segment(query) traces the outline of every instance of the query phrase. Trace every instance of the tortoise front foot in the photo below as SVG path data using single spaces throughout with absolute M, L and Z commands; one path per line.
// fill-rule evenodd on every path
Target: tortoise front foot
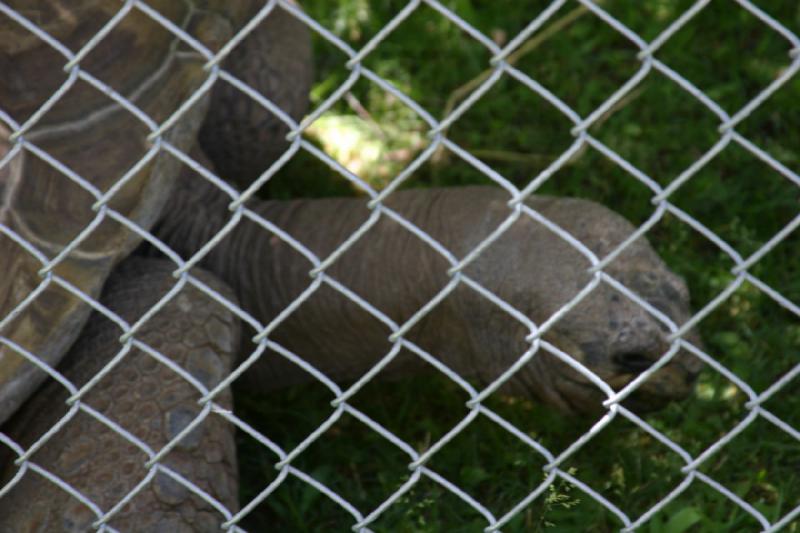
M 155 532 L 215 532 L 237 509 L 238 486 L 233 425 L 211 407 L 197 404 L 203 393 L 181 375 L 149 354 L 133 347 L 112 370 L 106 374 L 71 408 L 65 404 L 69 394 L 62 384 L 51 379 L 2 430 L 19 445 L 0 483 L 0 532 L 84 532 L 104 524 L 118 531 Z M 228 310 L 188 285 L 134 336 L 176 364 L 209 390 L 228 374 L 239 342 L 239 321 Z M 177 282 L 169 275 L 174 266 L 164 262 L 134 258 L 122 265 L 109 280 L 101 301 L 132 325 Z M 120 351 L 121 328 L 96 312 L 58 370 L 79 389 L 102 370 Z M 203 420 L 154 465 L 145 464 L 175 439 L 185 428 L 198 419 Z M 65 420 L 31 456 L 17 466 L 12 462 L 49 431 Z M 231 300 L 231 292 L 212 276 L 198 272 L 197 277 Z M 231 392 L 227 389 L 214 398 L 214 404 L 223 409 L 231 409 Z

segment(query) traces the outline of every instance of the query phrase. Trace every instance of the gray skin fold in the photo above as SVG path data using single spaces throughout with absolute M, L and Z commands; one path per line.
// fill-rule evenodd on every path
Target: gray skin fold
M 498 297 L 539 326 L 574 298 L 591 281 L 590 261 L 570 244 L 543 225 L 524 214 L 461 273 Z M 401 326 L 449 285 L 451 264 L 439 252 L 395 220 L 386 211 L 324 274 L 354 293 Z M 585 366 L 615 389 L 621 388 L 668 351 L 667 327 L 626 296 L 602 282 L 542 336 Z M 485 384 L 492 382 L 532 347 L 528 327 L 463 281 L 403 336 L 463 376 Z M 268 336 L 341 384 L 359 378 L 391 351 L 391 328 L 324 282 Z M 245 310 L 266 326 L 316 281 L 309 273 L 315 265 L 286 242 L 245 216 L 200 263 L 231 285 Z M 509 194 L 499 188 L 467 187 L 400 191 L 389 196 L 384 206 L 421 229 L 461 260 L 510 217 Z M 323 261 L 367 222 L 372 214 L 364 197 L 280 201 L 249 200 L 247 208 L 286 232 Z M 198 176 L 184 175 L 156 235 L 184 258 L 191 257 L 231 220 L 230 197 Z M 542 347 L 504 386 L 503 391 L 535 397 L 569 413 L 599 413 L 605 393 Z M 683 280 L 671 272 L 642 237 L 604 270 L 680 325 L 690 317 L 688 292 Z M 574 236 L 602 259 L 635 230 L 630 223 L 612 211 L 592 202 L 571 198 L 533 197 L 526 204 Z M 702 363 L 683 350 L 644 383 L 625 404 L 641 411 L 658 408 L 668 401 L 686 396 Z M 262 391 L 313 380 L 309 373 L 275 352 L 267 352 L 242 378 Z M 433 367 L 404 348 L 378 377 L 404 376 Z M 699 345 L 697 333 L 689 332 L 687 340 Z

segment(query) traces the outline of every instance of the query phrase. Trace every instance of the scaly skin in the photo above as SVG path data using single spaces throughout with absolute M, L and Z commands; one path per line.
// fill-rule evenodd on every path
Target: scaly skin
M 146 353 L 133 348 L 117 367 L 88 392 L 82 401 L 136 436 L 157 452 L 174 437 L 200 412 L 200 392 L 175 372 Z M 142 450 L 81 410 L 31 457 L 31 461 L 60 478 L 93 502 L 105 514 L 149 473 L 143 466 L 148 457 Z M 193 287 L 186 287 L 137 334 L 136 338 L 179 365 L 209 389 L 229 373 L 239 342 L 239 321 L 229 311 Z M 213 412 L 166 456 L 163 462 L 233 512 L 237 509 L 238 488 L 233 425 Z M 108 522 L 119 531 L 217 532 L 225 518 L 218 510 L 167 475 L 160 472 L 135 498 Z M 91 509 L 30 468 L 0 501 L 0 531 L 11 533 L 87 531 L 98 517 Z M 110 277 L 100 302 L 132 324 L 175 284 L 170 262 L 132 258 L 123 263 Z M 58 370 L 80 388 L 119 352 L 121 330 L 106 318 L 96 312 Z M 66 414 L 67 389 L 52 380 L 11 420 L 9 435 L 26 449 Z M 233 301 L 231 291 L 209 274 L 198 271 L 198 278 Z M 227 388 L 215 400 L 223 409 L 231 409 L 231 394 Z M 3 485 L 16 473 L 18 467 L 8 466 Z

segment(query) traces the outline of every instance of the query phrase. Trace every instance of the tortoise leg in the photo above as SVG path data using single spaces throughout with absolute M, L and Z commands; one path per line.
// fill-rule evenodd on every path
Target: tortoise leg
M 96 521 L 144 482 L 142 489 L 105 522 L 118 531 L 187 532 L 217 531 L 237 508 L 238 486 L 233 425 L 217 412 L 208 411 L 205 419 L 159 462 L 188 481 L 184 485 L 159 467 L 145 467 L 149 455 L 132 440 L 138 439 L 156 454 L 202 413 L 201 392 L 173 370 L 141 350 L 132 348 L 112 371 L 103 376 L 80 401 L 131 433 L 131 441 L 81 408 L 19 467 L 10 462 L 0 490 L 0 532 L 88 531 Z M 239 322 L 233 314 L 200 291 L 187 285 L 134 336 L 162 354 L 210 389 L 227 375 L 239 343 Z M 124 262 L 109 279 L 100 301 L 132 325 L 177 282 L 170 273 L 175 266 L 163 261 L 132 258 Z M 79 388 L 97 374 L 120 350 L 121 328 L 96 312 L 58 370 Z M 70 411 L 65 402 L 69 394 L 63 385 L 51 379 L 2 430 L 26 450 Z M 195 276 L 234 302 L 230 290 L 211 275 L 200 271 Z M 228 388 L 215 398 L 215 405 L 231 410 L 231 394 Z M 69 486 L 68 490 L 40 474 L 42 468 Z
M 277 5 L 257 28 L 234 49 L 224 62 L 223 68 L 268 99 L 296 121 L 300 121 L 308 108 L 313 71 L 311 33 L 306 25 Z M 199 145 L 213 163 L 214 167 L 223 178 L 242 189 L 246 188 L 286 151 L 289 145 L 285 138 L 290 129 L 279 118 L 228 82 L 221 80 L 213 86 L 209 110 L 198 133 Z

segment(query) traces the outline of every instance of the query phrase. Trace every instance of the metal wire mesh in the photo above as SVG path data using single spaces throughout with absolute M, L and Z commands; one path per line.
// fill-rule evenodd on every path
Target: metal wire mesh
M 50 284 L 57 284 L 107 316 L 124 330 L 118 360 L 135 346 L 169 366 L 171 361 L 136 338 L 137 331 L 188 283 L 196 286 L 228 308 L 232 304 L 191 275 L 191 270 L 242 219 L 250 219 L 310 260 L 312 284 L 274 322 L 263 324 L 240 308 L 231 309 L 257 330 L 255 351 L 212 391 L 175 364 L 173 370 L 201 391 L 203 408 L 195 420 L 161 450 L 153 450 L 121 426 L 80 401 L 87 390 L 115 368 L 114 361 L 80 390 L 38 357 L 4 336 L 0 341 L 59 381 L 70 393 L 70 410 L 63 420 L 26 450 L 1 432 L 0 441 L 17 455 L 18 472 L 0 491 L 1 499 L 28 470 L 40 474 L 91 508 L 96 516 L 95 526 L 104 530 L 119 510 L 159 472 L 166 473 L 219 509 L 222 529 L 239 530 L 240 522 L 291 475 L 321 492 L 352 516 L 352 530 L 364 531 L 422 479 L 429 478 L 486 518 L 485 531 L 498 531 L 544 493 L 560 477 L 617 516 L 625 531 L 636 531 L 695 482 L 708 484 L 751 515 L 765 531 L 777 531 L 800 516 L 800 505 L 772 523 L 758 509 L 698 468 L 756 420 L 764 418 L 800 442 L 800 432 L 762 406 L 800 373 L 800 363 L 761 393 L 683 337 L 747 281 L 798 318 L 800 307 L 749 272 L 753 266 L 800 225 L 800 213 L 754 253 L 745 258 L 709 228 L 670 201 L 673 194 L 727 146 L 735 145 L 754 155 L 787 180 L 800 187 L 800 176 L 736 130 L 737 126 L 795 76 L 800 67 L 800 38 L 749 0 L 731 1 L 730 9 L 745 10 L 787 41 L 790 56 L 781 75 L 735 113 L 729 114 L 689 80 L 658 58 L 660 48 L 709 4 L 709 0 L 697 1 L 653 40 L 646 41 L 604 9 L 602 3 L 585 0 L 577 2 L 638 48 L 639 70 L 590 114 L 580 115 L 546 87 L 507 61 L 510 54 L 549 23 L 568 0 L 554 1 L 503 47 L 436 0 L 412 0 L 360 50 L 356 50 L 291 3 L 272 0 L 215 55 L 143 1 L 122 1 L 118 14 L 80 50 L 70 50 L 23 14 L 0 2 L 0 12 L 61 53 L 68 81 L 22 125 L 0 109 L 0 126 L 8 140 L 8 150 L 0 156 L 0 169 L 14 165 L 22 155 L 41 158 L 94 197 L 96 214 L 90 226 L 52 259 L 5 225 L 0 231 L 39 263 L 41 284 L 0 322 L 0 331 Z M 78 79 L 91 84 L 148 125 L 152 152 L 167 151 L 230 195 L 231 221 L 202 249 L 186 262 L 108 204 L 134 173 L 129 171 L 112 189 L 102 192 L 27 139 L 27 135 Z M 719 118 L 719 141 L 664 188 L 589 132 L 590 127 L 655 71 L 663 75 Z M 223 59 L 274 9 L 286 10 L 347 56 L 348 79 L 298 124 L 268 99 L 219 67 Z M 394 85 L 365 66 L 364 61 L 403 21 L 424 5 L 433 9 L 490 52 L 492 72 L 451 112 L 439 120 Z M 206 58 L 208 77 L 192 97 L 164 122 L 155 123 L 133 103 L 81 68 L 81 62 L 131 10 L 144 13 Z M 280 118 L 291 129 L 289 149 L 245 191 L 240 194 L 165 139 L 163 134 L 220 79 L 231 84 Z M 605 267 L 669 213 L 709 239 L 734 261 L 733 281 L 682 325 L 677 325 L 606 272 Z M 515 79 L 550 104 L 572 123 L 573 144 L 521 189 L 449 139 L 445 133 L 503 77 Z M 362 80 L 375 84 L 415 112 L 428 124 L 431 143 L 380 192 L 303 138 L 303 132 Z M 586 246 L 523 202 L 586 146 L 594 149 L 652 192 L 652 215 L 633 235 L 605 257 L 597 257 Z M 467 267 L 521 217 L 529 217 L 551 229 L 592 262 L 590 283 L 546 322 L 538 325 L 464 273 Z M 541 337 L 554 324 L 601 284 L 610 284 L 668 326 L 670 348 L 655 365 L 617 392 L 587 368 Z M 383 202 L 442 147 L 482 173 L 510 194 L 507 219 L 471 252 L 459 258 Z M 686 349 L 747 393 L 749 415 L 702 453 L 694 456 L 620 403 L 680 350 Z M 306 246 L 246 206 L 246 202 L 301 149 L 319 158 L 364 192 L 371 215 L 365 223 L 327 257 L 318 257 Z M 130 325 L 53 271 L 104 219 L 112 219 L 157 246 L 176 263 L 177 283 L 171 293 L 136 323 Z M 448 261 L 451 282 L 404 323 L 398 323 L 328 274 L 328 269 L 382 218 L 394 219 Z M 509 320 L 520 320 L 529 332 L 529 350 L 487 387 L 479 390 L 406 337 L 407 332 L 458 286 L 467 286 L 504 311 Z M 565 451 L 551 451 L 490 409 L 483 402 L 528 361 L 542 352 L 550 353 L 590 379 L 605 393 L 607 413 Z M 392 349 L 361 378 L 345 389 L 269 337 L 285 318 L 323 286 L 335 290 L 390 328 Z M 640 516 L 631 516 L 561 465 L 618 417 L 627 419 L 682 457 L 684 481 Z M 422 453 L 348 402 L 393 360 L 402 348 L 412 351 L 468 392 L 468 415 Z M 301 366 L 335 395 L 329 417 L 294 449 L 285 449 L 215 402 L 215 397 L 269 349 Z M 103 509 L 30 459 L 50 439 L 58 439 L 58 430 L 78 409 L 91 415 L 148 454 L 148 477 L 111 509 Z M 546 460 L 544 480 L 529 494 L 498 516 L 449 479 L 427 466 L 427 462 L 479 416 L 494 422 Z M 278 476 L 256 496 L 235 513 L 159 462 L 190 432 L 209 416 L 222 416 L 275 454 Z M 346 413 L 358 419 L 408 456 L 410 477 L 375 509 L 361 510 L 292 463 Z

